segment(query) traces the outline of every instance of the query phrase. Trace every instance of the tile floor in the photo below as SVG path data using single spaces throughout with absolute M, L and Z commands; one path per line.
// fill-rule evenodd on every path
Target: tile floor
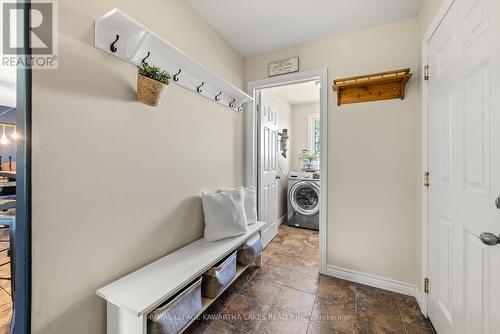
M 10 282 L 5 280 L 0 280 L 0 334 L 7 334 L 8 332 L 10 322 L 12 313 L 12 306 Z M 10 277 L 10 269 L 9 265 L 0 267 L 0 277 Z M 0 255 L 0 263 L 7 262 L 8 258 L 5 252 L 1 252 Z M 8 239 L 8 234 L 0 232 L 0 240 L 4 240 Z M 0 242 L 0 250 L 8 247 L 8 242 Z
M 281 226 L 278 235 L 264 250 L 264 263 L 262 268 L 250 267 L 186 332 L 191 333 L 217 334 L 232 333 L 271 333 L 275 334 L 288 333 L 299 334 L 303 333 L 338 334 L 344 333 L 425 334 L 433 333 L 429 323 L 421 314 L 414 298 L 318 274 L 318 252 L 319 236 L 317 232 Z

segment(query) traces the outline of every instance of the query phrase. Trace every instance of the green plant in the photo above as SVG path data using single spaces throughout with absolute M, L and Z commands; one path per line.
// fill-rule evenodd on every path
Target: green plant
M 146 63 L 142 63 L 141 65 L 137 66 L 138 68 L 138 73 L 141 75 L 160 82 L 166 85 L 169 85 L 171 77 L 169 73 L 155 66 L 150 66 L 150 65 Z
M 316 155 L 318 154 L 312 153 L 308 150 L 304 149 L 301 153 L 298 154 L 298 157 L 300 161 L 311 162 L 317 160 L 318 156 Z

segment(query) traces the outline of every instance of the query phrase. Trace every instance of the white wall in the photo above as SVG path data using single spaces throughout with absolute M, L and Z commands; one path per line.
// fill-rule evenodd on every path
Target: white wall
M 278 202 L 278 218 L 283 218 L 287 213 L 288 174 L 291 169 L 291 162 L 293 158 L 291 155 L 291 150 L 293 139 L 290 137 L 288 144 L 289 152 L 288 150 L 286 158 L 282 156 L 280 150 L 278 157 L 278 162 L 279 166 L 278 171 L 278 175 L 281 177 L 279 181 Z M 284 129 L 288 129 L 289 133 L 292 131 L 292 106 L 287 99 L 283 98 L 281 95 L 276 93 L 272 90 L 263 90 L 264 93 L 271 99 L 278 109 L 279 133 Z
M 308 104 L 294 105 L 292 113 L 292 123 L 293 133 L 290 135 L 293 136 L 294 141 L 293 142 L 292 151 L 290 155 L 291 159 L 291 166 L 292 170 L 296 171 L 300 170 L 300 165 L 298 157 L 299 153 L 301 153 L 303 149 L 309 149 L 310 144 L 309 141 L 309 116 L 312 115 L 319 116 L 320 111 L 318 103 Z
M 151 0 L 139 2 L 131 0 L 59 0 L 59 70 L 33 71 L 33 284 L 32 326 L 34 334 L 105 334 L 106 303 L 94 294 L 96 289 L 202 236 L 203 226 L 200 191 L 238 186 L 244 183 L 244 114 L 233 112 L 215 103 L 174 85 L 170 86 L 160 107 L 152 108 L 137 102 L 135 94 L 136 68 L 94 47 L 94 19 L 114 7 L 118 7 L 235 85 L 243 87 L 243 59 L 216 31 L 183 0 Z
M 12 66 L 7 66 L 0 62 L 0 105 L 11 107 L 16 107 L 16 68 Z M 9 29 L 12 34 L 13 35 L 17 34 L 17 30 L 15 22 L 12 19 Z
M 416 262 L 417 186 L 417 142 L 418 122 L 416 77 L 407 86 L 407 96 L 404 101 L 395 100 L 349 105 L 337 107 L 335 94 L 329 88 L 329 121 L 328 126 L 329 168 L 328 195 L 329 201 L 328 224 L 328 264 L 340 267 L 377 275 L 409 283 L 416 283 Z M 267 63 L 293 56 L 300 56 L 301 71 L 328 67 L 329 81 L 341 77 L 409 67 L 417 71 L 418 22 L 415 18 L 396 22 L 339 36 L 327 38 L 262 55 L 245 59 L 245 81 L 266 78 Z
M 0 105 L 12 107 L 16 107 L 16 69 L 12 67 L 4 66 L 0 63 Z

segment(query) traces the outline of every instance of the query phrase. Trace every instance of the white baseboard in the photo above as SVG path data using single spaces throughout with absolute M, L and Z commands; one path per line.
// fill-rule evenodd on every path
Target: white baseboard
M 394 280 L 370 274 L 363 273 L 347 269 L 341 268 L 335 266 L 327 265 L 327 275 L 346 280 L 370 286 L 386 290 L 411 296 L 416 297 L 417 290 L 415 285 Z
M 287 220 L 287 215 L 286 213 L 278 219 L 278 225 L 280 225 L 286 222 Z
M 415 297 L 418 305 L 419 305 L 421 312 L 426 318 L 427 316 L 427 297 L 423 292 L 418 289 L 416 289 L 416 293 Z

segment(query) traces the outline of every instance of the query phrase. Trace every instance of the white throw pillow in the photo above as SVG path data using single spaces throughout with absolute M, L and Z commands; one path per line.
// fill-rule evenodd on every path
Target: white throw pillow
M 210 193 L 202 193 L 202 203 L 204 214 L 205 227 L 204 238 L 208 241 L 215 241 L 243 234 L 247 232 L 247 220 L 244 207 L 244 190 L 240 188 L 235 190 L 225 191 L 221 191 Z
M 253 185 L 248 187 L 241 187 L 244 191 L 244 205 L 247 221 L 249 225 L 257 222 L 257 196 L 256 189 Z

